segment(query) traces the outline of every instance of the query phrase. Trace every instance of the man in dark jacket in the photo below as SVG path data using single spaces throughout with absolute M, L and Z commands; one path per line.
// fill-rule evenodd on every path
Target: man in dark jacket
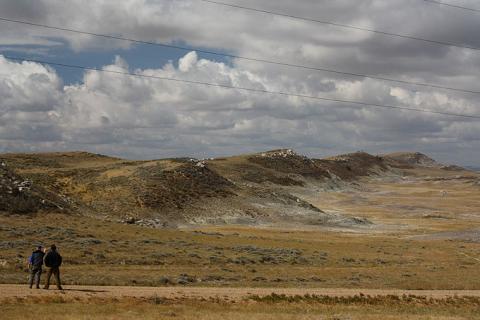
M 29 258 L 29 267 L 30 271 L 29 284 L 30 289 L 32 288 L 34 280 L 35 279 L 36 288 L 39 289 L 40 279 L 42 272 L 43 261 L 44 257 L 44 253 L 42 249 L 42 246 L 38 246 L 35 251 L 34 250 Z
M 49 268 L 47 274 L 47 278 L 46 283 L 44 289 L 48 289 L 50 284 L 50 279 L 52 275 L 52 273 L 55 277 L 56 282 L 58 290 L 62 290 L 62 288 L 60 278 L 60 272 L 59 267 L 60 267 L 62 263 L 62 259 L 61 255 L 57 252 L 56 246 L 53 244 L 48 252 L 45 256 L 44 261 L 45 261 L 45 265 Z

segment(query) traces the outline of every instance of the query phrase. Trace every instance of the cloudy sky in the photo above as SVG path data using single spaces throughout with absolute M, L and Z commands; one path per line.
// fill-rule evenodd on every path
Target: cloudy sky
M 176 50 L 0 21 L 0 152 L 21 152 L 83 150 L 129 158 L 143 159 L 178 156 L 208 157 L 291 147 L 301 153 L 318 157 L 360 150 L 375 153 L 407 150 L 424 152 L 444 162 L 480 166 L 480 120 L 400 110 L 389 110 L 356 105 L 240 91 L 108 73 L 65 68 L 12 60 L 6 57 L 21 57 L 159 77 L 166 77 L 306 95 L 480 116 L 480 94 L 443 90 L 248 61 L 199 53 L 199 49 L 289 63 L 480 91 L 480 51 L 387 36 L 221 6 L 198 0 L 99 0 L 95 1 L 67 0 L 0 0 L 0 17 L 140 40 L 179 45 L 193 50 Z M 224 0 L 235 4 L 311 18 L 480 48 L 480 13 L 438 5 L 419 0 L 264 0 Z M 453 4 L 479 8 L 477 1 L 448 0 Z

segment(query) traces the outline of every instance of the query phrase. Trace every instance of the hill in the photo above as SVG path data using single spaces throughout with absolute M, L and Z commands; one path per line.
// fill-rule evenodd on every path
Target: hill
M 333 212 L 327 212 L 307 199 L 312 197 L 312 192 L 317 192 L 317 198 L 324 192 L 335 190 L 346 191 L 361 188 L 365 179 L 397 178 L 411 173 L 404 170 L 427 167 L 442 170 L 446 169 L 427 156 L 419 153 L 399 153 L 377 156 L 362 152 L 341 155 L 324 159 L 312 159 L 288 149 L 283 149 L 259 153 L 207 160 L 185 158 L 142 161 L 132 161 L 84 152 L 26 154 L 1 154 L 0 212 L 29 214 L 53 211 L 110 218 L 156 227 L 184 224 L 297 224 L 336 226 L 362 226 L 371 224 L 367 219 Z
M 2 211 L 20 214 L 26 214 L 39 211 L 40 210 L 52 210 L 63 211 L 69 207 L 68 203 L 63 198 L 56 194 L 45 190 L 42 186 L 35 184 L 29 179 L 27 179 L 17 174 L 9 168 L 5 162 L 1 160 L 0 165 L 0 212 Z
M 382 155 L 387 159 L 398 165 L 409 166 L 413 166 L 411 167 L 417 166 L 432 167 L 441 166 L 435 160 L 422 153 L 416 152 L 398 152 Z

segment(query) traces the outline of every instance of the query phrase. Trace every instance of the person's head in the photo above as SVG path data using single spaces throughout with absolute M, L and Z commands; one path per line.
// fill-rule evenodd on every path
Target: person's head
M 52 244 L 50 248 L 52 251 L 56 251 L 56 245 L 54 244 Z
M 36 248 L 37 251 L 42 251 L 43 247 L 40 245 L 39 244 Z

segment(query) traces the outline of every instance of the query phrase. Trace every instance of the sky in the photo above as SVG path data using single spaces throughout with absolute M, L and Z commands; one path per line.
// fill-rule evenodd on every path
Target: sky
M 81 150 L 132 159 L 146 159 L 189 156 L 203 158 L 288 148 L 312 157 L 322 157 L 361 150 L 374 154 L 402 151 L 423 152 L 442 162 L 480 167 L 480 119 L 455 117 L 404 110 L 393 110 L 289 96 L 265 94 L 94 71 L 65 68 L 9 59 L 15 57 L 86 66 L 105 70 L 212 83 L 327 98 L 480 116 L 480 94 L 453 91 L 289 67 L 201 53 L 206 50 L 235 55 L 423 83 L 480 91 L 480 51 L 388 36 L 217 5 L 199 0 L 99 0 L 95 1 L 67 0 L 0 0 L 0 17 L 145 41 L 183 46 L 190 50 L 180 50 L 42 28 L 9 22 L 0 22 L 0 152 L 36 152 Z M 224 0 L 235 4 L 292 15 L 480 48 L 480 13 L 435 4 L 420 0 L 264 0 Z M 480 9 L 476 1 L 449 0 L 452 4 Z

